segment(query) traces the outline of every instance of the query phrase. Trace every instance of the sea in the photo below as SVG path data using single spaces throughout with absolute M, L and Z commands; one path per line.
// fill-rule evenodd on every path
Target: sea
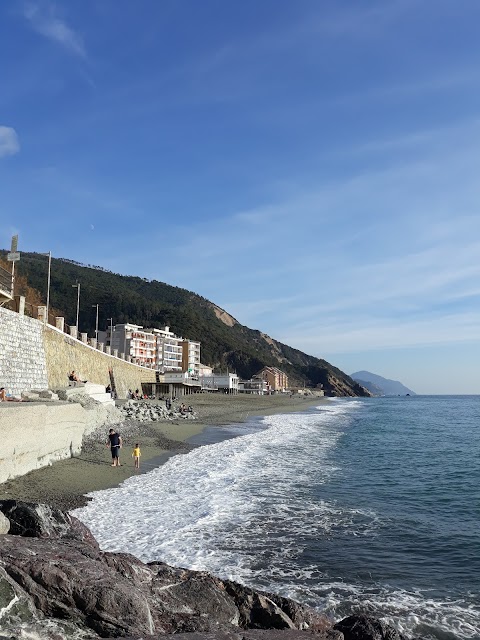
M 120 487 L 91 494 L 92 502 L 74 513 L 89 526 L 104 550 L 130 552 L 145 561 L 161 560 L 176 566 L 202 570 L 311 605 L 335 620 L 360 611 L 381 618 L 409 637 L 440 639 L 480 639 L 480 396 L 407 396 L 375 398 L 333 399 L 302 412 L 272 415 L 233 425 L 209 427 L 192 441 L 199 446 L 187 454 L 173 456 L 162 466 L 127 480 Z

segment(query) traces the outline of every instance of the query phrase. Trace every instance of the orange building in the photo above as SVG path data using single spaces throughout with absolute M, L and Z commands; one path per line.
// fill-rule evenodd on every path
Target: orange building
M 281 393 L 287 391 L 288 387 L 288 375 L 276 367 L 265 367 L 254 376 L 254 378 L 260 379 L 267 383 L 267 393 Z

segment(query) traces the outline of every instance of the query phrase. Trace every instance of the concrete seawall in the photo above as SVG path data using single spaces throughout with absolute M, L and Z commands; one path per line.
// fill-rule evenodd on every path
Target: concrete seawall
M 88 412 L 81 405 L 74 403 L 0 403 L 0 437 L 2 444 L 0 448 L 0 483 L 47 465 L 55 461 L 67 458 L 80 452 L 83 437 L 91 428 Z
M 84 437 L 104 425 L 106 434 L 107 427 L 112 424 L 117 424 L 123 420 L 123 416 L 117 408 L 94 402 L 87 398 L 87 405 L 83 406 L 78 402 L 4 402 L 0 403 L 0 440 L 3 444 L 0 448 L 0 483 L 63 459 L 69 458 L 80 453 Z

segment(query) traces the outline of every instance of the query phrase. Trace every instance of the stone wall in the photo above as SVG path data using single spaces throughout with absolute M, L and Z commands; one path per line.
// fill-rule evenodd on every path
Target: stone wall
M 155 371 L 129 363 L 99 351 L 94 348 L 79 341 L 50 326 L 45 326 L 44 341 L 48 375 L 48 387 L 54 389 L 68 386 L 67 376 L 74 369 L 80 379 L 106 386 L 110 383 L 109 369 L 112 371 L 116 390 L 119 398 L 125 398 L 128 389 L 141 389 L 142 382 L 149 383 L 155 382 Z
M 88 431 L 88 412 L 78 403 L 0 403 L 0 438 L 2 444 L 0 448 L 0 483 L 12 478 L 23 475 L 38 468 L 46 466 L 55 461 L 67 458 L 79 453 L 81 449 L 83 435 Z
M 4 386 L 9 394 L 19 394 L 23 391 L 34 389 L 44 389 L 48 387 L 47 368 L 43 339 L 43 324 L 36 320 L 0 307 L 0 387 Z
M 7 392 L 16 395 L 34 389 L 56 389 L 68 386 L 68 375 L 73 369 L 81 379 L 107 386 L 110 382 L 109 372 L 111 370 L 119 399 L 125 398 L 128 390 L 141 389 L 142 383 L 155 383 L 155 372 L 111 356 L 77 340 L 57 329 L 37 320 L 0 307 L 0 387 L 5 386 Z

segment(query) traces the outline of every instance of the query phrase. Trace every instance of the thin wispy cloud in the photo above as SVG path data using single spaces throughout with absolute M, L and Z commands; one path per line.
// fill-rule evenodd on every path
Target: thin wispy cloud
M 86 58 L 86 50 L 81 36 L 72 29 L 58 14 L 56 6 L 52 3 L 26 3 L 23 8 L 23 15 L 33 30 L 50 40 L 62 46 L 71 53 L 82 58 Z
M 0 158 L 3 157 L 13 155 L 20 151 L 20 146 L 17 134 L 14 128 L 4 126 L 0 126 Z
M 415 321 L 407 319 L 396 320 L 391 318 L 372 319 L 368 322 L 364 321 L 361 325 L 355 320 L 324 326 L 320 323 L 309 330 L 303 330 L 301 334 L 287 332 L 276 336 L 279 340 L 288 344 L 292 344 L 308 353 L 319 355 L 331 352 L 342 353 L 381 349 L 401 349 L 413 347 L 423 347 L 433 345 L 448 345 L 462 343 L 477 343 L 480 339 L 480 329 L 477 313 L 466 312 Z
M 208 246 L 208 260 L 193 264 L 180 256 L 178 247 L 167 250 L 166 263 L 176 266 L 169 277 L 184 282 L 198 282 L 206 296 L 215 289 L 215 301 L 235 315 L 240 322 L 262 329 L 289 344 L 320 355 L 327 346 L 336 351 L 403 345 L 444 344 L 476 340 L 478 316 L 474 311 L 480 273 L 478 262 L 480 224 L 475 213 L 479 192 L 473 167 L 479 136 L 478 124 L 475 120 L 456 126 L 412 134 L 409 143 L 416 148 L 416 163 L 405 161 L 394 167 L 368 171 L 298 193 L 289 201 L 281 200 L 235 213 L 208 226 L 203 221 L 182 245 L 182 256 L 204 255 Z M 257 270 L 218 270 L 218 264 L 257 263 Z M 466 315 L 450 313 L 454 306 L 465 307 Z M 351 319 L 350 327 L 343 320 L 346 316 Z M 344 228 L 350 228 L 356 232 L 345 233 Z

